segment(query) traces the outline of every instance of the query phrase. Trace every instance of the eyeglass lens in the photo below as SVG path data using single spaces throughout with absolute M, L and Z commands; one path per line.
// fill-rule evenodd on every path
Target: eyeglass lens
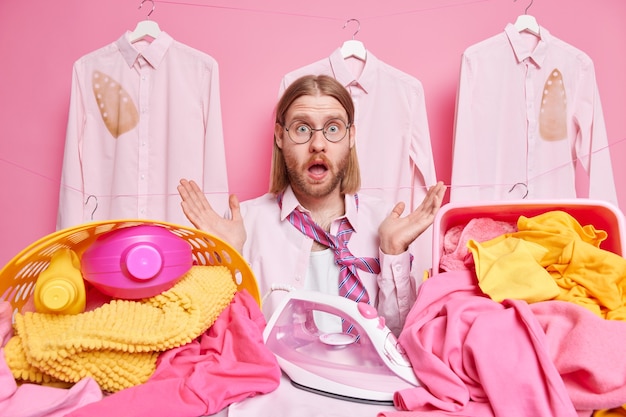
M 344 121 L 340 119 L 331 119 L 326 123 L 322 129 L 314 129 L 309 125 L 301 121 L 296 120 L 289 125 L 286 129 L 290 138 L 295 142 L 301 144 L 308 142 L 312 137 L 314 131 L 319 131 L 321 130 L 326 139 L 331 142 L 337 142 L 341 140 L 346 136 L 348 128 Z

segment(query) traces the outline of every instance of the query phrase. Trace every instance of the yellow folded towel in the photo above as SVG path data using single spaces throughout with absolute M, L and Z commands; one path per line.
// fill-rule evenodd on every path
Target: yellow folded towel
M 194 266 L 172 288 L 154 297 L 138 301 L 124 300 L 114 300 L 96 309 L 76 315 L 62 315 L 34 313 L 17 314 L 15 318 L 15 334 L 4 348 L 6 361 L 16 380 L 39 383 L 52 381 L 77 382 L 87 376 L 94 378 L 103 390 L 113 392 L 145 382 L 155 372 L 158 353 L 189 343 L 207 330 L 232 300 L 237 289 L 229 269 L 223 266 Z

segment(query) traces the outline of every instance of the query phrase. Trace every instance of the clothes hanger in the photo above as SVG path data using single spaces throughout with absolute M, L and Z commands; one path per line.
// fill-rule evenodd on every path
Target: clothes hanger
M 341 51 L 343 58 L 346 59 L 350 57 L 354 57 L 364 61 L 366 60 L 367 52 L 365 47 L 363 43 L 355 39 L 356 34 L 360 31 L 360 22 L 356 19 L 348 19 L 343 26 L 344 30 L 350 22 L 356 22 L 358 25 L 357 29 L 354 33 L 351 40 L 345 41 L 342 46 Z
M 518 16 L 514 24 L 515 28 L 520 32 L 526 31 L 531 33 L 536 36 L 540 36 L 540 29 L 536 19 L 531 15 L 527 14 L 529 9 L 533 3 L 534 0 L 531 0 L 530 4 L 527 6 L 523 15 Z
M 155 9 L 155 4 L 154 0 L 149 0 L 152 4 L 152 10 L 147 14 L 147 19 L 139 22 L 133 31 L 129 35 L 130 42 L 132 43 L 144 38 L 150 38 L 155 39 L 160 35 L 161 31 L 157 22 L 150 20 L 150 16 L 151 16 Z M 142 0 L 138 8 L 141 9 L 143 5 L 147 0 Z

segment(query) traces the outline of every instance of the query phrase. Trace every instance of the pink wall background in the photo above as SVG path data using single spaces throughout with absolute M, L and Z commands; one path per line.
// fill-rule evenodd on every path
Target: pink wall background
M 339 0 L 296 1 L 272 0 L 199 0 L 157 1 L 151 18 L 176 39 L 213 56 L 220 65 L 222 105 L 230 188 L 244 200 L 264 193 L 267 188 L 272 135 L 272 114 L 281 78 L 287 72 L 326 57 L 353 34 L 355 25 L 342 29 L 349 18 L 358 18 L 362 27 L 356 38 L 383 61 L 418 78 L 424 85 L 434 155 L 439 178 L 449 184 L 451 146 L 460 56 L 467 47 L 499 32 L 525 10 L 530 0 L 395 0 L 391 1 Z M 0 200 L 0 266 L 4 264 L 29 244 L 54 231 L 73 62 L 83 55 L 114 41 L 146 17 L 152 6 L 149 0 L 139 9 L 140 0 L 72 0 L 44 1 L 0 0 L 0 172 L 2 196 Z M 621 210 L 626 209 L 626 0 L 535 0 L 528 12 L 554 35 L 588 53 L 594 61 L 609 137 Z

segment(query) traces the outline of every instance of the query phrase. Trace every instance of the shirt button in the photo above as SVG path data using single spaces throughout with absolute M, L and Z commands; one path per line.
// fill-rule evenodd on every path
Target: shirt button
M 302 278 L 298 275 L 296 275 L 295 278 L 296 281 L 300 281 L 301 279 Z
M 398 265 L 394 266 L 394 268 L 395 272 L 399 273 L 402 272 L 403 269 L 402 265 Z

